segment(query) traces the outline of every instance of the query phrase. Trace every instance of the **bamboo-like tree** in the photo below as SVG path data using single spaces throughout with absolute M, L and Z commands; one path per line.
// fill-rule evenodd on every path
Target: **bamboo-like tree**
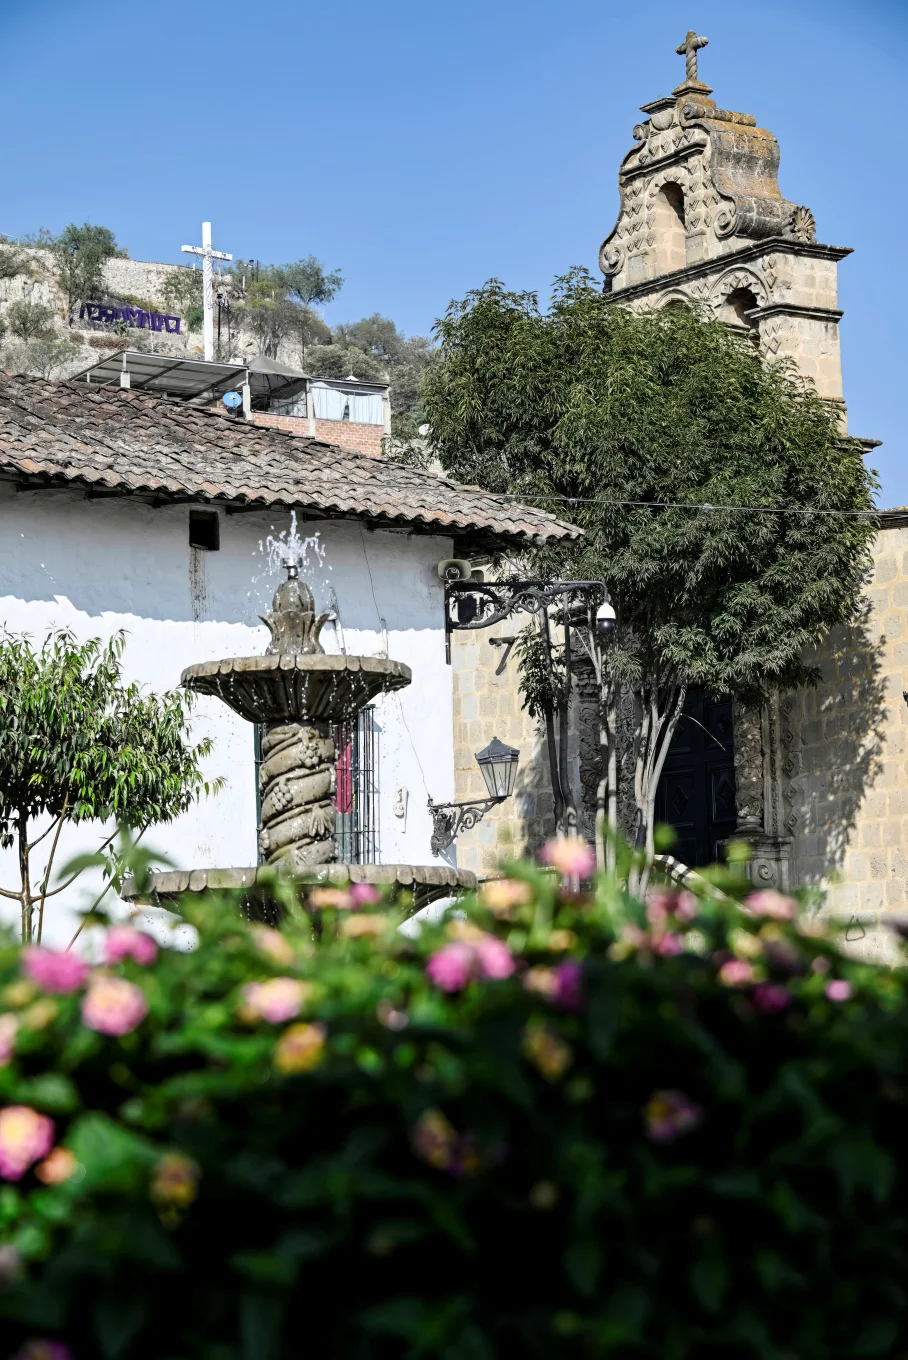
M 0 636 L 0 847 L 16 847 L 19 883 L 16 889 L 1 887 L 0 896 L 20 904 L 22 941 L 41 940 L 46 902 L 65 890 L 81 870 L 50 886 L 62 828 L 68 823 L 115 821 L 120 827 L 142 831 L 151 824 L 168 822 L 187 809 L 194 799 L 221 786 L 205 778 L 200 764 L 211 748 L 207 738 L 193 745 L 188 732 L 189 697 L 180 691 L 155 695 L 123 680 L 121 662 L 125 639 L 121 632 L 106 641 L 96 638 L 81 643 L 67 630 L 55 630 L 34 650 L 26 636 Z M 48 851 L 40 868 L 35 868 L 36 849 L 44 842 Z M 103 849 L 114 840 L 115 831 L 103 838 Z
M 839 410 L 788 366 L 763 361 L 752 339 L 682 307 L 641 315 L 604 298 L 584 269 L 558 279 L 549 311 L 541 311 L 536 294 L 509 292 L 495 279 L 452 306 L 436 327 L 441 349 L 424 382 L 423 398 L 437 455 L 451 476 L 535 503 L 583 526 L 584 540 L 565 552 L 540 552 L 520 566 L 537 574 L 605 580 L 617 613 L 617 628 L 597 660 L 600 676 L 603 781 L 600 787 L 600 819 L 617 829 L 617 690 L 629 686 L 635 697 L 634 755 L 638 845 L 652 856 L 656 788 L 689 685 L 756 703 L 775 687 L 799 687 L 817 678 L 803 653 L 832 627 L 853 617 L 869 562 L 875 478 L 864 466 L 859 442 L 842 436 Z

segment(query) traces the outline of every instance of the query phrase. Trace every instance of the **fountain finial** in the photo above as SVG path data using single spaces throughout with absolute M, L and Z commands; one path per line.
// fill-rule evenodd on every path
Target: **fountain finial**
M 278 587 L 273 598 L 271 612 L 259 616 L 271 631 L 271 643 L 267 649 L 267 653 L 323 654 L 324 650 L 319 641 L 320 631 L 329 617 L 328 612 L 316 615 L 313 595 L 307 584 L 299 579 L 299 565 L 295 560 L 285 561 L 287 577 Z

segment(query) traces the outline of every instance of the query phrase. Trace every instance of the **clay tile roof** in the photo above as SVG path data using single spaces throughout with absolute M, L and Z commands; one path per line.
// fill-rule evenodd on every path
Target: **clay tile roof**
M 294 508 L 332 516 L 348 516 L 465 538 L 488 548 L 548 543 L 580 537 L 580 530 L 544 512 L 484 491 L 320 441 L 254 425 L 215 411 L 129 390 L 0 373 L 0 474 L 35 484 L 73 485 L 125 494 L 152 494 L 157 498 Z

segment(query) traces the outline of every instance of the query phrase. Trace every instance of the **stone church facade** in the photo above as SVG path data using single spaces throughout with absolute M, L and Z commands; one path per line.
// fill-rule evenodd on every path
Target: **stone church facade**
M 697 53 L 706 43 L 691 32 L 678 50 L 686 59 L 686 79 L 669 95 L 642 106 L 647 118 L 633 129 L 635 145 L 620 164 L 620 215 L 599 251 L 605 294 L 639 311 L 690 303 L 752 336 L 766 358 L 791 361 L 825 397 L 840 404 L 843 430 L 848 430 L 839 351 L 837 268 L 850 249 L 819 243 L 811 210 L 782 196 L 778 183 L 779 145 L 772 133 L 757 126 L 755 116 L 719 108 L 698 72 Z M 849 628 L 833 631 L 813 657 L 823 676 L 817 687 L 778 695 L 760 713 L 734 706 L 732 726 L 738 833 L 753 845 L 752 876 L 763 886 L 821 885 L 832 909 L 853 916 L 859 934 L 887 909 L 908 905 L 908 708 L 902 694 L 908 687 L 908 510 L 883 511 L 861 618 Z M 473 794 L 472 752 L 495 732 L 524 752 L 518 794 L 460 842 L 459 863 L 488 872 L 502 854 L 536 845 L 551 828 L 551 798 L 539 736 L 518 705 L 516 660 L 502 668 L 503 645 L 474 632 L 454 634 L 456 754 L 460 798 Z M 583 757 L 583 733 L 590 724 L 589 701 L 580 694 L 574 770 L 580 792 L 591 784 Z M 491 631 L 510 636 L 521 627 L 516 619 Z

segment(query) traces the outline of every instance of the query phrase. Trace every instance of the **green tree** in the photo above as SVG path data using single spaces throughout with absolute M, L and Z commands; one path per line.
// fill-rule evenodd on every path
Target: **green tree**
M 3 367 L 15 372 L 39 376 L 50 379 L 55 377 L 71 366 L 76 371 L 75 364 L 81 359 L 84 364 L 84 353 L 80 345 L 64 340 L 58 340 L 50 336 L 46 336 L 8 344 L 3 353 Z
M 86 223 L 80 227 L 70 223 L 58 237 L 48 237 L 46 242 L 52 250 L 59 282 L 66 297 L 70 315 L 77 301 L 90 299 L 102 290 L 104 267 L 109 258 L 126 256 L 126 251 L 117 245 L 113 232 L 107 228 Z
M 325 304 L 331 301 L 343 286 L 345 279 L 338 269 L 326 273 L 322 264 L 316 257 L 311 255 L 296 262 L 270 267 L 268 271 L 273 282 L 289 298 L 302 307 L 308 308 L 315 304 Z
M 832 627 L 853 617 L 870 557 L 874 479 L 862 463 L 860 444 L 841 435 L 840 411 L 788 368 L 763 361 L 751 341 L 682 307 L 641 316 L 604 299 L 585 270 L 558 279 L 549 312 L 540 311 L 536 294 L 509 292 L 495 279 L 452 306 L 438 325 L 440 360 L 427 369 L 423 397 L 437 455 L 450 475 L 539 504 L 581 525 L 586 537 L 566 554 L 536 553 L 529 564 L 536 573 L 605 580 L 617 614 L 617 628 L 604 654 L 601 686 L 603 771 L 615 766 L 617 687 L 629 686 L 636 696 L 635 785 L 638 842 L 652 851 L 655 794 L 667 751 L 690 684 L 753 703 L 774 688 L 804 685 L 816 678 L 803 653 Z M 600 816 L 617 825 L 615 779 L 600 786 Z
M 17 847 L 19 880 L 17 889 L 0 888 L 0 896 L 20 903 L 22 940 L 41 939 L 45 902 L 68 887 L 78 871 L 51 889 L 51 874 L 62 828 L 65 824 L 114 819 L 121 826 L 133 829 L 170 821 L 185 810 L 197 796 L 220 786 L 204 779 L 200 762 L 211 750 L 208 739 L 190 745 L 187 726 L 190 697 L 178 691 L 159 695 L 144 693 L 136 683 L 123 683 L 121 664 L 125 635 L 79 643 L 71 633 L 60 630 L 49 633 L 37 652 L 25 636 L 4 635 L 0 640 L 0 847 Z M 49 850 L 42 869 L 34 870 L 34 850 L 48 838 Z M 35 822 L 48 823 L 36 835 Z
M 161 297 L 166 306 L 176 311 L 202 306 L 203 298 L 202 270 L 184 266 L 171 268 L 164 276 L 161 287 Z
M 35 338 L 46 338 L 50 329 L 54 314 L 53 309 L 49 306 L 24 299 L 13 301 L 8 307 L 6 318 L 10 332 L 19 338 L 26 341 Z
M 24 254 L 5 238 L 0 238 L 0 279 L 10 279 L 28 271 L 28 264 Z
M 389 382 L 391 406 L 391 456 L 412 465 L 425 465 L 428 461 L 423 441 L 418 438 L 418 429 L 426 421 L 421 399 L 421 383 L 434 354 L 431 339 L 420 336 L 406 336 L 390 318 L 375 313 L 358 321 L 336 326 L 330 346 L 314 346 L 306 356 L 306 363 L 311 372 L 320 376 L 345 377 L 351 372 L 357 377 Z M 362 362 L 350 353 L 356 349 L 375 362 L 371 372 L 362 371 Z
M 330 339 L 330 330 L 313 310 L 313 305 L 329 302 L 343 285 L 344 279 L 338 270 L 327 272 L 313 255 L 299 261 L 283 265 L 263 265 L 253 261 L 237 260 L 229 272 L 237 288 L 238 297 L 235 306 L 239 323 L 247 325 L 264 355 L 276 358 L 282 342 L 292 339 L 302 362 L 308 346 Z
M 323 378 L 345 379 L 351 376 L 361 381 L 382 383 L 388 380 L 387 370 L 380 360 L 355 345 L 332 340 L 328 343 L 314 345 L 307 350 L 304 359 L 305 367 L 314 377 Z

